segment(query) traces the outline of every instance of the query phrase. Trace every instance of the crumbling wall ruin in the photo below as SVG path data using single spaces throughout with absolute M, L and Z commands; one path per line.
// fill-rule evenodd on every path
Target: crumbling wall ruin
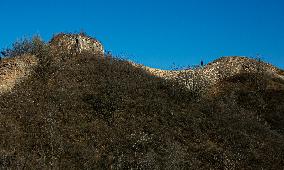
M 51 48 L 57 51 L 64 52 L 71 54 L 76 54 L 84 52 L 89 52 L 97 54 L 104 54 L 104 49 L 102 44 L 97 40 L 96 39 L 86 35 L 87 34 L 82 33 L 78 34 L 71 34 L 61 33 L 59 34 L 54 36 L 50 42 L 49 45 L 50 43 Z

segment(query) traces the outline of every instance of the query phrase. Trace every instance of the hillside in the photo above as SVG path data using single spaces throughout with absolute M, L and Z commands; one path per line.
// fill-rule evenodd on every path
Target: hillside
M 30 75 L 30 72 L 37 63 L 37 58 L 34 56 L 21 56 L 23 57 L 7 58 L 2 60 L 0 64 L 0 94 L 2 94 L 6 92 L 10 92 L 16 84 L 20 82 Z
M 261 67 L 264 71 L 233 72 L 227 76 L 223 76 L 206 88 L 207 93 L 200 91 L 197 83 L 191 88 L 179 82 L 191 81 L 190 77 L 165 78 L 149 73 L 149 69 L 139 67 L 135 64 L 109 56 L 104 58 L 101 54 L 92 53 L 87 51 L 78 53 L 63 53 L 55 54 L 46 44 L 34 54 L 37 59 L 37 64 L 30 68 L 28 76 L 14 84 L 12 89 L 0 95 L 0 129 L 1 133 L 0 154 L 0 167 L 11 169 L 278 169 L 284 169 L 284 92 L 283 71 L 272 66 L 266 67 Z M 228 65 L 228 60 L 233 65 L 237 63 L 229 58 L 223 58 L 201 68 L 205 73 L 216 65 Z M 254 63 L 258 61 L 242 58 L 248 63 Z M 64 60 L 58 60 L 57 56 L 64 56 Z M 24 59 L 32 54 L 17 57 Z M 226 72 L 236 68 L 232 66 Z

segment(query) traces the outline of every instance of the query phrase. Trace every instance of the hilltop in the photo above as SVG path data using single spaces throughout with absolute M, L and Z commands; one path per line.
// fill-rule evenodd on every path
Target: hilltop
M 192 69 L 169 71 L 154 69 L 92 51 L 78 49 L 76 38 L 72 40 L 74 49 L 67 50 L 66 46 L 55 47 L 48 43 L 31 41 L 27 49 L 18 53 L 12 48 L 10 53 L 12 57 L 2 60 L 0 74 L 4 73 L 13 83 L 0 94 L 0 129 L 1 133 L 0 154 L 0 167 L 12 169 L 167 169 L 284 169 L 284 93 L 283 70 L 263 62 L 243 57 L 225 57 L 203 66 Z M 1 80 L 0 85 L 8 84 Z

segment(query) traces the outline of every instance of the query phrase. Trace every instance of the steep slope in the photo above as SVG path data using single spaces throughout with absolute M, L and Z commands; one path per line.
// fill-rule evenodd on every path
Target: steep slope
M 283 93 L 277 93 L 284 84 L 280 81 L 274 81 L 274 92 L 266 90 L 260 91 L 255 88 L 250 88 L 250 96 L 243 96 L 241 92 L 247 95 L 248 87 L 256 86 L 258 82 L 242 81 L 242 76 L 229 79 L 225 78 L 217 84 L 220 90 L 213 96 L 196 99 L 193 92 L 178 83 L 151 75 L 146 70 L 135 67 L 128 62 L 110 58 L 105 58 L 89 53 L 82 53 L 61 63 L 53 63 L 46 59 L 39 62 L 33 75 L 26 80 L 16 85 L 13 92 L 0 96 L 0 127 L 1 135 L 0 152 L 2 156 L 0 166 L 15 169 L 29 168 L 40 169 L 140 169 L 282 169 L 284 165 L 284 143 L 282 122 L 273 120 L 283 119 Z M 245 101 L 257 101 L 248 107 Z M 257 114 L 263 113 L 269 118 L 265 119 Z M 259 103 L 258 99 L 263 99 L 263 103 Z M 265 108 L 259 107 L 265 104 Z

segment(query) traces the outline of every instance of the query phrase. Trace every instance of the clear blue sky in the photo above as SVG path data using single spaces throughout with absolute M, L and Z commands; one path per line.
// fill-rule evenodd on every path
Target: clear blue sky
M 284 0 L 1 0 L 0 5 L 0 15 L 1 19 L 0 30 L 0 49 L 8 47 L 17 39 L 32 35 L 39 34 L 47 41 L 51 38 L 53 34 L 60 32 L 75 32 L 84 31 L 100 40 L 104 44 L 105 48 L 115 54 L 121 55 L 138 62 L 153 67 L 167 69 L 171 68 L 174 63 L 181 66 L 197 64 L 202 60 L 209 62 L 221 56 L 229 56 L 233 55 L 248 56 L 255 56 L 259 53 L 263 59 L 284 69 Z

